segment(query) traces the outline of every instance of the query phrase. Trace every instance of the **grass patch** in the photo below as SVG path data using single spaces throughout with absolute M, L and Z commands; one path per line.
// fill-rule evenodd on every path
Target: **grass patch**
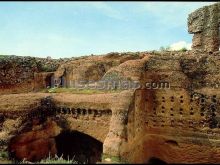
M 84 89 L 68 88 L 52 88 L 48 89 L 45 89 L 40 92 L 53 93 L 64 93 L 79 94 L 95 94 L 110 93 L 117 93 L 123 91 L 121 90 L 102 90 L 88 89 Z
M 9 159 L 9 156 L 7 151 L 0 151 L 0 164 L 12 164 L 13 162 L 13 161 Z
M 55 157 L 51 157 L 49 154 L 49 157 L 45 159 L 43 159 L 39 162 L 31 162 L 24 160 L 19 163 L 20 164 L 79 164 L 78 162 L 72 159 L 67 159 L 69 160 L 63 159 L 63 156 L 59 157 L 56 155 Z
M 106 154 L 102 154 L 102 162 L 111 163 L 119 164 L 117 163 L 122 164 L 128 164 L 128 162 L 124 160 L 123 161 L 120 157 L 116 156 L 111 156 Z
M 8 157 L 8 152 L 4 151 L 0 152 L 0 159 L 8 159 L 9 155 Z
M 78 164 L 78 162 L 72 159 L 66 159 L 68 160 L 63 159 L 62 155 L 61 157 L 56 156 L 53 158 L 52 159 L 49 155 L 49 157 L 40 161 L 40 164 Z

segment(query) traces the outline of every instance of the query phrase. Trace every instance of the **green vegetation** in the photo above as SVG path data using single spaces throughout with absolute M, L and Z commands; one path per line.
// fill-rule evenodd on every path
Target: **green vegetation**
M 165 47 L 161 46 L 159 50 L 162 51 L 170 51 L 170 46 Z
M 157 50 L 152 50 L 152 54 L 159 55 L 160 55 L 160 52 Z
M 109 93 L 116 93 L 121 91 L 123 90 L 102 90 L 88 89 L 84 89 L 68 88 L 58 88 L 54 87 L 56 88 L 45 89 L 40 92 L 55 93 L 64 93 L 79 94 L 94 94 Z
M 53 66 L 47 65 L 45 65 L 41 64 L 40 67 L 41 71 L 46 72 L 52 72 L 56 70 Z
M 52 159 L 49 155 L 49 157 L 40 161 L 40 164 L 78 164 L 78 162 L 74 160 L 69 159 L 67 160 L 63 159 L 62 155 L 61 157 L 56 156 L 53 158 Z
M 59 157 L 56 155 L 55 157 L 51 157 L 49 154 L 49 157 L 45 159 L 43 159 L 39 162 L 33 163 L 35 162 L 31 162 L 24 160 L 18 163 L 21 164 L 79 164 L 78 162 L 72 159 L 67 159 L 69 160 L 64 159 L 63 156 Z
M 12 164 L 13 163 L 12 160 L 9 160 L 8 152 L 6 151 L 0 151 L 0 164 Z
M 159 50 L 162 51 L 171 51 L 171 50 L 170 46 L 164 47 L 165 46 L 161 46 Z M 182 48 L 176 51 L 186 52 L 188 49 L 185 47 Z
M 3 59 L 7 57 L 6 55 L 0 55 L 0 59 Z
M 186 52 L 187 50 L 186 46 L 185 48 L 184 46 L 183 48 L 179 50 L 182 52 Z
M 31 162 L 24 159 L 23 161 L 18 162 L 14 160 L 10 160 L 8 156 L 8 153 L 3 151 L 1 152 L 0 153 L 0 164 L 4 163 L 5 164 L 15 164 L 13 163 L 18 164 L 79 164 L 78 162 L 72 159 L 67 159 L 67 160 L 63 158 L 63 156 L 58 157 L 56 154 L 55 157 L 51 157 L 49 154 L 49 157 L 41 160 L 42 161 L 36 162 Z
M 7 159 L 8 157 L 8 153 L 9 152 L 3 151 L 1 152 L 0 153 L 0 159 Z
M 128 164 L 128 162 L 124 160 L 123 161 L 120 157 L 107 155 L 106 154 L 102 154 L 102 162 L 113 164 Z

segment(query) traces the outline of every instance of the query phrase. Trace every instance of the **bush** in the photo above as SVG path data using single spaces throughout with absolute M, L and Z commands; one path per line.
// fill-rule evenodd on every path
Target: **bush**
M 8 157 L 8 152 L 3 151 L 1 152 L 0 153 L 0 158 L 7 159 Z
M 179 50 L 182 52 L 186 52 L 187 50 L 187 48 L 183 47 L 183 48 Z
M 0 59 L 3 59 L 7 57 L 7 56 L 4 55 L 0 55 Z

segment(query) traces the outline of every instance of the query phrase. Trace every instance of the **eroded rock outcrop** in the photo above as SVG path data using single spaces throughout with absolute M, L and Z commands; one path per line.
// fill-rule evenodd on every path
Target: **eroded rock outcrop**
M 62 86 L 69 87 L 73 87 L 78 84 L 80 80 L 82 83 L 86 83 L 90 81 L 93 82 L 99 81 L 105 74 L 108 70 L 117 66 L 126 61 L 138 59 L 142 58 L 143 54 L 144 53 L 110 53 L 106 55 L 97 56 L 93 56 L 77 60 L 74 60 L 66 63 L 60 66 L 54 74 L 54 80 L 62 78 L 66 81 L 62 85 Z
M 41 75 L 42 75 L 44 71 L 46 75 L 49 72 L 55 71 L 58 67 L 61 62 L 62 64 L 62 60 L 45 59 L 41 58 L 12 56 L 2 56 L 1 54 L 0 59 L 0 94 L 9 93 L 21 93 L 33 91 L 36 89 L 38 89 L 46 86 L 46 78 L 45 76 L 40 79 L 37 75 L 37 73 Z
M 49 155 L 54 157 L 57 152 L 56 147 L 55 137 L 60 134 L 61 130 L 61 129 L 56 123 L 52 121 L 50 123 L 49 121 L 41 125 L 39 125 L 32 128 L 33 130 L 26 133 L 20 135 L 15 138 L 12 139 L 10 143 L 9 149 L 11 156 L 19 160 L 23 160 L 25 158 L 26 160 L 33 161 L 38 161 L 49 156 Z
M 214 52 L 219 50 L 220 42 L 220 32 L 219 34 L 220 28 L 220 3 L 216 3 L 214 4 L 209 6 L 205 6 L 201 8 L 198 9 L 189 15 L 188 20 L 188 32 L 194 34 L 193 39 L 192 48 L 195 49 L 199 49 L 208 52 Z

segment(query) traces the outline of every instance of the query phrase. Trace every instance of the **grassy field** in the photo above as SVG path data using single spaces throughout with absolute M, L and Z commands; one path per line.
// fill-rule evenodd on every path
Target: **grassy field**
M 98 90 L 88 89 L 84 89 L 68 88 L 52 88 L 48 89 L 45 89 L 40 92 L 53 93 L 64 93 L 79 94 L 94 94 L 109 93 L 117 93 L 123 91 L 121 90 Z

